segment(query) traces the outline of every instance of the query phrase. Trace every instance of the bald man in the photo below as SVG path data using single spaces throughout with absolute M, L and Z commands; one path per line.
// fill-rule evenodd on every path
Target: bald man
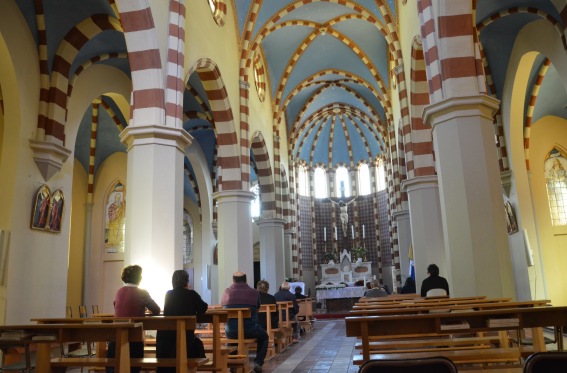
M 295 295 L 290 292 L 290 286 L 289 282 L 285 281 L 281 284 L 279 291 L 274 294 L 277 302 L 288 301 L 292 301 L 293 307 L 289 310 L 290 320 L 296 320 L 295 316 L 299 311 L 299 307 Z M 298 330 L 297 323 L 293 323 L 293 342 L 296 343 L 299 341 L 299 335 Z M 285 313 L 283 313 L 283 320 L 285 320 Z
M 251 317 L 244 320 L 244 334 L 245 338 L 255 338 L 257 342 L 257 352 L 254 361 L 254 372 L 262 372 L 262 368 L 267 351 L 269 337 L 266 331 L 259 325 L 257 316 L 260 305 L 260 299 L 258 291 L 247 284 L 246 274 L 242 272 L 235 272 L 233 275 L 233 282 L 231 286 L 224 291 L 221 302 L 224 308 L 250 308 L 251 312 Z M 225 331 L 228 338 L 233 339 L 238 339 L 238 324 L 236 319 L 230 319 L 226 324 Z

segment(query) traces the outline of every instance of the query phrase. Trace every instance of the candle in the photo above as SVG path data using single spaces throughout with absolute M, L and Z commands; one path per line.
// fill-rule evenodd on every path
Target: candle
M 366 226 L 362 225 L 362 237 L 364 240 L 365 236 L 365 227 Z
M 355 226 L 351 225 L 351 231 L 353 240 L 354 238 L 354 227 Z
M 335 240 L 338 240 L 337 229 L 336 225 L 335 228 Z
M 324 227 L 324 241 L 326 241 L 326 227 Z

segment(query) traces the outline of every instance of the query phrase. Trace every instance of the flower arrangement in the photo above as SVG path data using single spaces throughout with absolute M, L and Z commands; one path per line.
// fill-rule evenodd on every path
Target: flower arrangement
M 329 251 L 324 253 L 324 257 L 327 261 L 328 262 L 333 261 L 333 263 L 336 259 L 335 254 L 331 251 Z
M 352 252 L 356 258 L 363 258 L 366 254 L 367 253 L 365 249 L 366 248 L 360 247 L 353 247 Z

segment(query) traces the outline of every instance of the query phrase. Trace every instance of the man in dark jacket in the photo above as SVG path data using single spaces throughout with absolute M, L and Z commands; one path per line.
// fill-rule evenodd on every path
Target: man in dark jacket
M 276 300 L 274 296 L 268 293 L 269 289 L 269 282 L 262 280 L 258 282 L 256 287 L 259 293 L 260 297 L 260 305 L 268 304 L 272 304 L 276 305 L 276 312 L 277 310 L 277 305 Z M 262 312 L 258 312 L 258 321 L 261 326 L 267 331 L 267 319 L 266 313 Z M 270 315 L 271 323 L 271 328 L 278 328 L 278 313 L 273 311 Z
M 267 333 L 258 323 L 258 310 L 260 306 L 260 299 L 258 291 L 250 287 L 246 282 L 246 274 L 242 272 L 235 272 L 233 275 L 233 284 L 223 292 L 221 303 L 225 308 L 250 308 L 251 312 L 251 317 L 244 320 L 244 334 L 245 338 L 255 338 L 257 342 L 257 350 L 255 360 L 254 372 L 262 372 L 262 368 L 267 351 L 269 337 Z M 229 319 L 226 325 L 225 331 L 228 338 L 234 339 L 238 338 L 238 319 Z
M 279 291 L 274 294 L 274 296 L 277 302 L 288 301 L 292 301 L 293 305 L 292 309 L 289 310 L 290 320 L 295 320 L 295 316 L 299 311 L 299 306 L 295 297 L 295 295 L 290 292 L 290 283 L 286 281 L 282 283 Z M 298 342 L 299 338 L 298 332 L 297 323 L 293 323 L 293 342 Z M 285 321 L 285 314 L 284 319 Z

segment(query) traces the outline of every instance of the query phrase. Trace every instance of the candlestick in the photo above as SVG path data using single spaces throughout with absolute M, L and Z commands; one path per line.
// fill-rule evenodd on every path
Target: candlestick
M 324 227 L 324 241 L 326 241 L 326 227 Z
M 354 238 L 354 227 L 355 226 L 351 225 L 351 231 L 353 240 Z
M 365 227 L 366 226 L 362 225 L 362 237 L 364 240 L 365 236 Z

